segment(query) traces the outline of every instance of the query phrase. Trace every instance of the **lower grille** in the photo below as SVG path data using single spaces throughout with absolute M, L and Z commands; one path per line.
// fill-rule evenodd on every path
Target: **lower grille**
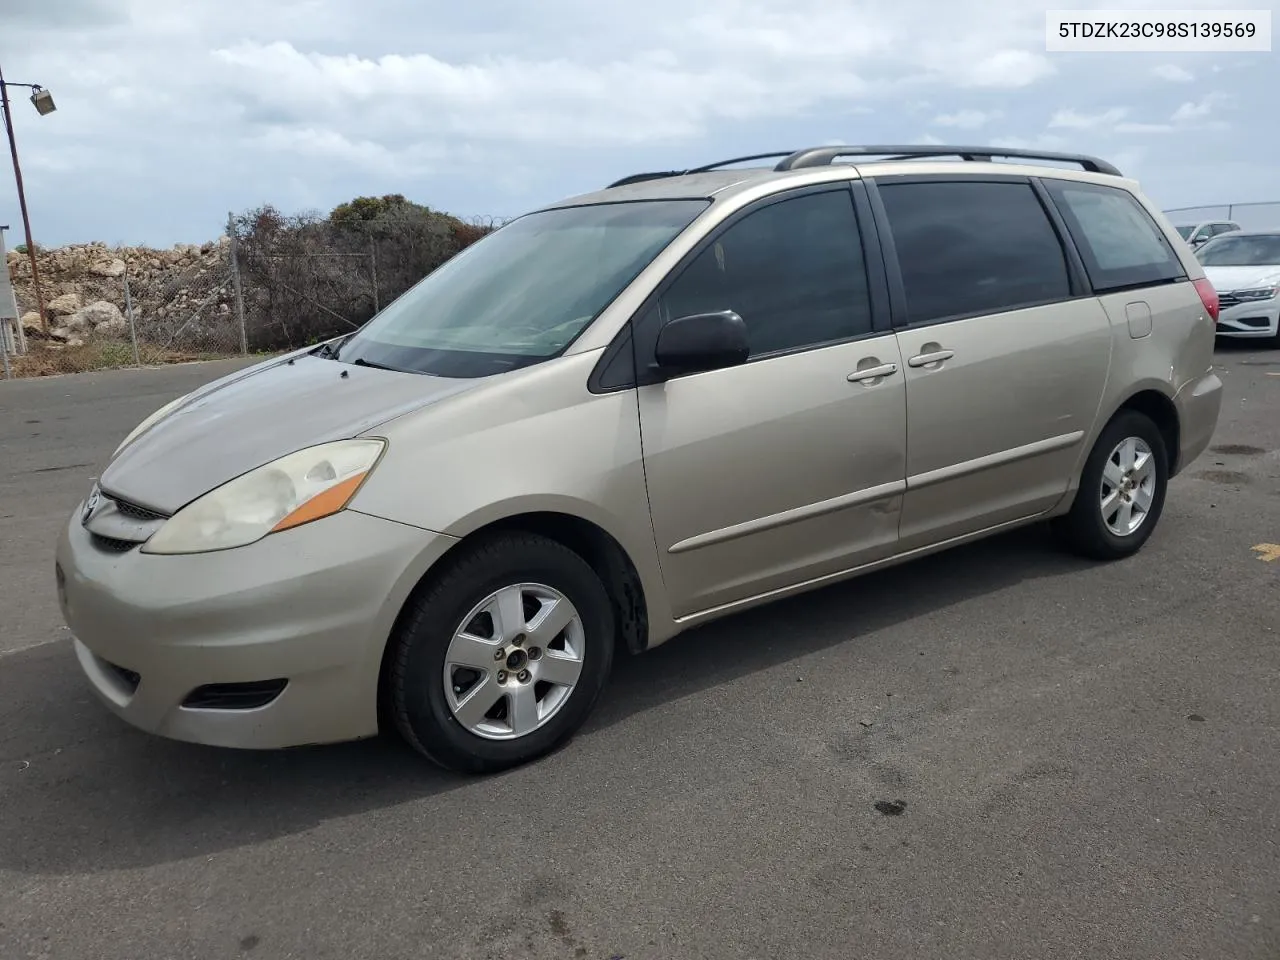
M 106 537 L 90 532 L 90 539 L 94 546 L 107 552 L 116 553 L 124 553 L 140 545 L 139 542 Z
M 183 708 L 227 710 L 248 710 L 268 705 L 282 693 L 288 682 L 286 678 L 263 681 L 204 685 L 193 690 L 182 703 Z

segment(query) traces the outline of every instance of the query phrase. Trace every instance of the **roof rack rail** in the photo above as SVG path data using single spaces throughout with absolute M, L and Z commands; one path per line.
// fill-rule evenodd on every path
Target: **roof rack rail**
M 906 159 L 955 156 L 967 161 L 990 161 L 994 158 L 1047 160 L 1076 163 L 1086 171 L 1116 176 L 1123 176 L 1117 168 L 1108 162 L 1088 155 L 984 146 L 929 145 L 894 145 L 826 146 L 803 149 L 789 155 L 773 168 L 778 172 L 829 165 L 840 157 L 867 156 Z
M 708 172 L 737 163 L 765 159 L 786 158 L 794 155 L 793 151 L 779 151 L 732 158 L 684 170 L 641 173 L 628 176 L 609 184 L 608 189 L 651 180 Z
M 667 178 L 682 175 L 682 171 L 664 171 L 658 172 L 639 173 L 627 176 L 609 184 L 606 189 L 610 189 L 621 186 L 653 180 Z

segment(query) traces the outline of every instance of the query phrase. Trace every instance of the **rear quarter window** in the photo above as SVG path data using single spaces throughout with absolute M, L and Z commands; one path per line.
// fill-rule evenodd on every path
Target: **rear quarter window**
M 1186 278 L 1185 270 L 1163 232 L 1137 200 L 1125 190 L 1094 184 L 1046 181 L 1045 185 L 1073 235 L 1091 283 L 1097 292 L 1175 281 Z
M 1071 298 L 1072 294 L 1066 258 L 1059 238 L 1029 182 L 940 181 L 882 182 L 878 185 L 900 271 L 910 325 L 977 315 L 1005 312 Z

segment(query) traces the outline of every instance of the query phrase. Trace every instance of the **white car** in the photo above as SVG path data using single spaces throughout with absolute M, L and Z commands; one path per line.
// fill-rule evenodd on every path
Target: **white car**
M 1208 278 L 1218 292 L 1220 312 L 1217 331 L 1220 336 L 1280 339 L 1280 230 L 1274 231 L 1240 231 L 1217 237 L 1200 247 L 1196 252 Z
M 1241 230 L 1240 225 L 1230 220 L 1216 220 L 1187 224 L 1182 224 L 1175 227 L 1179 235 L 1195 249 L 1220 235 Z

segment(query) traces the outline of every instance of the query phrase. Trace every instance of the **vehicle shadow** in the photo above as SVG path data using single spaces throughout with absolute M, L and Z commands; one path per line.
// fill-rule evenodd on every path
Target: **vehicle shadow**
M 1043 529 L 1035 526 L 734 616 L 694 631 L 640 657 L 621 659 L 597 712 L 565 752 L 496 778 L 467 778 L 438 771 L 391 738 L 339 745 L 260 753 L 213 749 L 171 742 L 129 729 L 92 699 L 65 643 L 8 655 L 0 666 L 0 869 L 36 875 L 83 874 L 177 861 L 304 832 L 327 820 L 378 810 L 456 790 L 475 791 L 475 802 L 490 802 L 491 790 L 577 792 L 563 802 L 591 804 L 596 772 L 624 771 L 629 760 L 597 734 L 658 706 L 825 649 L 846 645 L 856 658 L 859 636 L 1032 580 L 1066 574 L 1086 565 L 1058 551 Z
M 1280 344 L 1273 340 L 1258 338 L 1219 336 L 1215 338 L 1214 355 L 1236 356 L 1253 353 L 1269 354 L 1280 349 Z

